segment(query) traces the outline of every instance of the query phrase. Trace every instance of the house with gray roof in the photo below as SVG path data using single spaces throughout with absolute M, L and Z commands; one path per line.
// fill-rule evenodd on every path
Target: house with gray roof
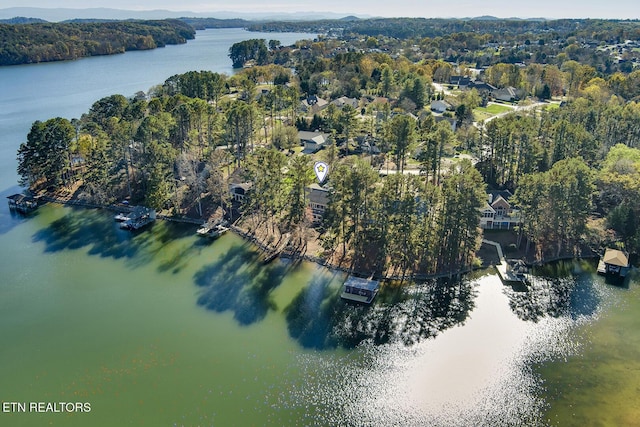
M 309 154 L 317 152 L 329 143 L 329 135 L 321 132 L 299 131 L 298 133 L 298 137 L 300 141 L 300 144 L 304 146 L 303 153 Z
M 307 205 L 307 214 L 312 223 L 319 224 L 322 220 L 326 211 L 329 201 L 329 189 L 316 183 L 307 186 L 305 190 L 308 202 Z

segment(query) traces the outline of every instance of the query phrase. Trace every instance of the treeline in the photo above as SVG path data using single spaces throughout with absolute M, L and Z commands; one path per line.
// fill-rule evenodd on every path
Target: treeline
M 284 47 L 275 52 L 281 58 L 288 58 L 286 64 L 295 63 L 301 90 L 310 95 L 316 95 L 326 98 L 335 98 L 343 95 L 357 98 L 362 95 L 381 96 L 402 100 L 409 96 L 419 109 L 437 95 L 430 83 L 449 84 L 451 76 L 471 73 L 469 67 L 463 64 L 457 66 L 443 60 L 428 59 L 410 63 L 406 57 L 393 58 L 387 53 L 343 52 L 338 41 L 328 41 L 307 42 L 304 47 L 293 52 Z M 590 99 L 605 99 L 613 95 L 625 100 L 636 100 L 640 95 L 640 70 L 635 70 L 629 73 L 619 72 L 608 75 L 575 60 L 567 59 L 559 65 L 533 63 L 526 66 L 519 66 L 514 64 L 500 63 L 487 67 L 481 72 L 478 78 L 499 88 L 511 86 L 518 90 L 521 98 L 531 96 L 543 99 L 567 95 L 573 97 L 584 96 Z M 457 97 L 448 97 L 448 101 L 457 106 L 470 95 L 465 94 Z M 474 91 L 480 101 L 485 94 Z M 469 111 L 478 106 L 471 103 Z M 417 86 L 416 79 L 420 81 L 422 89 Z M 425 92 L 425 98 L 419 92 Z
M 268 50 L 264 39 L 251 39 L 235 43 L 229 48 L 229 56 L 231 59 L 234 68 L 240 68 L 249 61 L 254 61 L 256 65 L 266 65 L 268 60 Z
M 297 130 L 290 125 L 296 122 L 299 92 L 286 84 L 293 77 L 287 68 L 271 66 L 253 68 L 231 78 L 210 72 L 192 72 L 172 77 L 155 89 L 151 99 L 129 99 L 117 94 L 99 100 L 78 121 L 59 118 L 35 122 L 18 153 L 18 170 L 22 184 L 34 190 L 79 187 L 76 197 L 96 203 L 112 203 L 125 197 L 158 209 L 170 209 L 178 213 L 190 210 L 202 214 L 207 207 L 229 207 L 229 183 L 234 182 L 251 182 L 251 191 L 241 209 L 254 229 L 264 222 L 281 231 L 299 233 L 309 225 L 306 186 L 314 181 L 312 157 L 303 154 L 291 155 L 289 149 L 298 145 Z M 467 163 L 448 168 L 436 179 L 434 171 L 422 177 L 399 175 L 382 180 L 370 162 L 340 157 L 334 144 L 322 154 L 333 170 L 328 180 L 333 188 L 322 239 L 328 253 L 340 252 L 362 268 L 388 269 L 396 274 L 408 277 L 440 271 L 455 271 L 470 265 L 479 243 L 478 217 L 484 198 L 484 186 L 479 172 Z M 418 135 L 430 135 L 436 145 L 452 137 L 450 127 L 438 127 L 431 121 L 418 128 L 419 122 L 401 113 L 384 125 L 384 133 L 388 146 L 386 152 L 396 160 L 400 172 Z M 250 79 L 259 70 L 269 82 L 288 73 L 288 79 L 280 78 L 280 84 L 272 86 L 268 95 L 257 98 L 254 84 Z M 334 123 L 341 124 L 343 132 L 356 132 L 355 109 L 346 107 Z M 432 157 L 426 157 L 424 162 L 433 163 Z
M 340 28 L 344 34 L 353 33 L 374 36 L 384 36 L 402 39 L 423 38 L 427 37 L 434 38 L 457 33 L 491 34 L 492 37 L 513 36 L 521 37 L 528 34 L 538 34 L 551 33 L 565 38 L 570 36 L 583 37 L 593 37 L 602 41 L 623 41 L 627 39 L 636 40 L 640 35 L 639 20 L 570 19 L 550 20 L 488 19 L 396 18 L 375 18 L 373 19 L 271 22 L 254 23 L 247 29 L 258 31 L 328 32 L 332 29 Z
M 43 23 L 47 23 L 47 21 L 42 19 L 37 18 L 21 17 L 13 17 L 15 18 L 5 19 L 0 19 L 0 24 L 22 24 Z
M 193 185 L 203 185 L 203 175 L 210 175 L 211 168 L 205 168 L 205 163 L 214 155 L 218 165 L 223 157 L 230 166 L 245 158 L 253 144 L 257 142 L 258 118 L 265 115 L 264 109 L 255 100 L 255 84 L 244 76 L 230 77 L 210 72 L 190 72 L 171 77 L 154 89 L 149 99 L 145 97 L 127 98 L 121 95 L 114 95 L 96 101 L 88 112 L 79 119 L 70 120 L 59 118 L 35 122 L 18 154 L 18 169 L 22 184 L 35 190 L 70 186 L 79 181 L 83 182 L 82 197 L 100 203 L 111 203 L 126 196 L 158 209 L 173 207 L 178 210 L 194 206 L 181 199 L 189 194 L 199 194 L 188 202 L 194 203 L 204 191 L 197 192 Z M 297 104 L 298 93 L 289 94 L 284 84 L 281 90 L 275 90 L 273 94 L 281 94 L 274 101 L 273 114 L 281 114 Z M 236 101 L 228 96 L 231 91 L 238 91 L 240 95 Z M 292 73 L 278 66 L 272 73 Z M 217 195 L 222 187 L 217 183 L 214 188 Z M 219 146 L 227 147 L 227 150 L 215 150 Z M 176 177 L 185 179 L 176 181 Z
M 356 160 L 353 164 L 343 163 L 336 166 L 330 178 L 330 200 L 322 234 L 324 248 L 350 258 L 357 270 L 410 278 L 420 275 L 439 273 L 453 273 L 472 266 L 480 244 L 479 211 L 485 202 L 485 186 L 479 173 L 468 160 L 451 166 L 443 172 L 443 178 L 436 184 L 420 176 L 396 174 L 383 178 L 366 162 Z
M 252 21 L 248 21 L 243 19 L 227 19 L 205 18 L 198 18 L 184 17 L 178 19 L 188 24 L 197 30 L 211 29 L 218 28 L 244 28 L 250 25 Z
M 493 187 L 510 189 L 515 192 L 516 202 L 522 210 L 524 222 L 523 232 L 536 247 L 539 256 L 552 255 L 571 248 L 584 238 L 595 248 L 602 241 L 620 240 L 630 252 L 640 253 L 640 189 L 638 182 L 640 167 L 640 107 L 636 102 L 624 103 L 605 89 L 603 93 L 589 85 L 579 97 L 560 108 L 534 113 L 521 113 L 495 119 L 488 123 L 479 136 L 476 154 L 483 160 L 477 166 L 487 183 Z M 605 218 L 604 228 L 615 231 L 615 235 L 588 235 L 587 220 L 594 215 Z
M 120 21 L 93 23 L 44 23 L 22 24 L 0 24 L 0 65 L 11 65 L 77 59 L 81 57 L 122 53 L 126 51 L 152 49 L 170 44 L 179 44 L 195 37 L 195 29 L 180 20 L 162 20 L 160 21 Z
M 397 54 L 402 52 L 402 56 L 415 63 L 424 60 L 442 60 L 453 63 L 466 64 L 471 67 L 479 68 L 500 63 L 550 64 L 560 66 L 567 60 L 574 60 L 593 67 L 600 73 L 610 74 L 620 71 L 628 73 L 633 70 L 632 60 L 638 60 L 638 54 L 630 50 L 621 54 L 622 61 L 617 60 L 603 46 L 623 43 L 627 40 L 640 41 L 640 22 L 635 20 L 625 21 L 603 20 L 556 20 L 552 21 L 514 20 L 466 20 L 410 18 L 387 18 L 349 21 L 285 22 L 253 24 L 250 29 L 262 31 L 297 31 L 316 32 L 330 35 L 326 42 L 336 38 L 342 42 L 342 48 L 352 51 L 369 51 L 373 49 L 390 54 Z
M 632 252 L 640 251 L 640 213 L 636 155 L 640 147 L 640 109 L 636 101 L 640 72 L 602 76 L 591 66 L 568 60 L 562 66 L 533 64 L 523 68 L 501 63 L 484 70 L 484 79 L 534 92 L 547 85 L 552 95 L 569 95 L 562 105 L 512 114 L 473 126 L 471 113 L 483 100 L 476 90 L 461 91 L 456 97 L 447 97 L 456 109 L 446 117 L 435 117 L 426 108 L 430 99 L 441 98 L 430 83 L 455 71 L 449 63 L 434 60 L 413 63 L 404 57 L 393 58 L 386 53 L 335 52 L 330 41 L 303 41 L 292 47 L 279 47 L 273 40 L 268 53 L 287 54 L 288 66 L 271 65 L 250 67 L 231 77 L 204 71 L 173 75 L 148 95 L 130 99 L 117 95 L 97 101 L 88 113 L 75 122 L 58 119 L 35 123 L 19 153 L 19 172 L 23 183 L 36 190 L 81 184 L 78 196 L 99 203 L 110 203 L 126 197 L 158 209 L 172 209 L 179 214 L 191 209 L 202 215 L 208 206 L 229 206 L 229 180 L 253 183 L 244 211 L 251 220 L 269 224 L 274 230 L 302 232 L 307 226 L 304 187 L 312 181 L 309 157 L 290 153 L 299 142 L 297 129 L 322 130 L 335 141 L 318 155 L 330 164 L 331 203 L 322 228 L 322 240 L 327 253 L 341 254 L 364 268 L 377 265 L 402 276 L 455 270 L 470 265 L 479 238 L 477 228 L 484 186 L 512 190 L 527 222 L 521 230 L 540 256 L 573 250 L 586 240 L 595 247 L 604 241 L 620 240 Z M 310 112 L 309 98 L 316 94 L 332 101 L 350 95 L 356 103 L 334 104 Z M 366 140 L 379 151 L 362 162 L 352 155 L 363 151 L 355 140 Z M 451 157 L 464 150 L 480 161 L 472 168 Z M 400 175 L 381 179 L 376 172 L 385 164 Z M 420 177 L 401 177 L 408 163 L 421 172 Z M 599 236 L 587 222 L 595 214 L 601 216 Z M 450 122 L 456 118 L 458 127 L 454 133 Z

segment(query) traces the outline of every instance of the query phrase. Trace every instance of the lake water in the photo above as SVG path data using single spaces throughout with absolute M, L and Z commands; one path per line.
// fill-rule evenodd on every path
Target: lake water
M 256 250 L 235 235 L 226 235 L 211 244 L 195 237 L 195 227 L 160 222 L 135 235 L 120 230 L 108 212 L 47 205 L 28 218 L 12 217 L 3 201 L 0 212 L 0 402 L 89 402 L 91 413 L 0 413 L 0 426 L 105 426 L 124 425 L 175 426 L 286 425 L 447 426 L 490 425 L 640 425 L 640 292 L 634 283 L 628 288 L 612 287 L 593 275 L 587 265 L 570 265 L 571 275 L 547 270 L 540 275 L 566 278 L 538 279 L 526 293 L 503 286 L 495 274 L 469 279 L 453 284 L 430 284 L 403 292 L 384 291 L 371 308 L 345 304 L 338 296 L 343 276 L 307 263 L 295 266 L 277 261 L 266 267 L 258 263 Z M 206 30 L 186 45 L 71 62 L 0 68 L 0 187 L 4 196 L 16 191 L 15 152 L 34 120 L 56 116 L 77 117 L 99 98 L 115 93 L 129 95 L 164 81 L 168 76 L 193 69 L 232 73 L 226 52 L 231 43 L 248 38 L 276 38 L 286 44 L 300 35 L 258 34 L 235 30 Z

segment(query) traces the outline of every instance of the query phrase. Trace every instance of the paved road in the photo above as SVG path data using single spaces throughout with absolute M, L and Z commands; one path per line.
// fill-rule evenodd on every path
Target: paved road
M 512 110 L 503 112 L 496 115 L 488 118 L 482 122 L 484 127 L 489 122 L 494 119 L 499 117 L 503 117 L 509 114 L 522 111 L 526 111 L 534 109 L 540 106 L 548 105 L 550 103 L 540 102 L 536 102 L 529 105 L 523 106 L 515 106 Z M 474 126 L 480 127 L 478 122 L 473 122 Z M 500 105 L 505 105 L 503 104 L 497 104 Z M 491 102 L 488 104 L 492 104 Z

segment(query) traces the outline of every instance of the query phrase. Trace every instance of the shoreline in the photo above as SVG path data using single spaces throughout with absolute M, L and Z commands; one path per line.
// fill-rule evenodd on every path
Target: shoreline
M 319 266 L 338 271 L 358 277 L 370 278 L 376 280 L 389 282 L 398 281 L 421 282 L 434 279 L 453 278 L 459 278 L 463 275 L 478 271 L 492 269 L 497 270 L 498 263 L 489 262 L 478 267 L 473 267 L 452 272 L 432 274 L 409 275 L 404 277 L 398 276 L 389 276 L 382 274 L 371 274 L 359 272 L 331 262 L 325 258 L 304 254 L 295 253 L 291 254 L 285 253 L 285 250 L 279 250 L 259 238 L 253 233 L 244 230 L 235 224 L 231 224 L 229 228 L 232 232 L 246 241 L 255 245 L 265 256 L 265 264 L 269 262 L 274 258 L 290 259 L 294 262 L 301 260 L 311 262 Z M 39 198 L 48 203 L 54 203 L 64 206 L 79 207 L 91 209 L 104 209 L 112 212 L 127 211 L 132 207 L 121 205 L 104 205 L 86 202 L 75 199 L 66 199 L 44 195 Z M 534 266 L 539 266 L 550 263 L 560 261 L 598 259 L 597 253 L 589 256 L 562 256 L 534 261 L 526 260 L 527 264 Z M 156 219 L 187 224 L 201 225 L 207 222 L 203 219 L 192 218 L 183 216 L 178 217 L 158 213 Z
M 416 275 L 403 277 L 399 276 L 389 276 L 377 274 L 370 274 L 354 271 L 338 264 L 332 263 L 325 258 L 304 254 L 283 254 L 283 250 L 278 250 L 252 233 L 244 230 L 235 224 L 231 224 L 229 228 L 235 234 L 247 241 L 255 245 L 266 257 L 273 256 L 275 252 L 277 257 L 294 261 L 302 260 L 314 263 L 320 266 L 359 277 L 371 278 L 375 280 L 384 281 L 424 281 L 434 279 L 460 277 L 461 275 L 485 269 L 495 268 L 496 264 L 490 264 L 458 271 L 445 273 Z M 64 206 L 79 207 L 91 209 L 103 209 L 113 212 L 126 211 L 130 211 L 131 207 L 122 205 L 104 205 L 86 202 L 75 199 L 65 199 L 48 195 L 44 195 L 39 198 L 48 203 L 54 203 Z M 206 223 L 205 219 L 200 219 L 185 217 L 176 217 L 158 213 L 156 219 L 174 222 L 202 225 Z

